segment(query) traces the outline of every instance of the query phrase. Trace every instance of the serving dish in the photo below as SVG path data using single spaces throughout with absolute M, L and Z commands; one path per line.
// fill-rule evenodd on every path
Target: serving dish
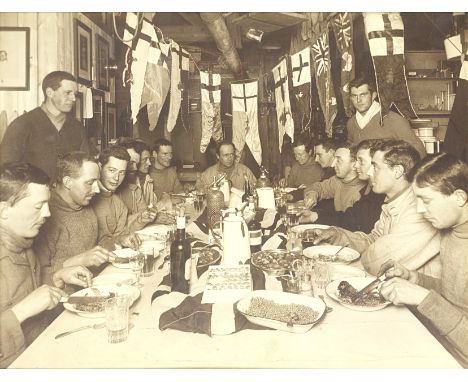
M 346 281 L 356 289 L 359 290 L 369 284 L 376 277 L 370 276 L 368 277 L 356 277 L 340 279 L 335 280 L 329 283 L 326 287 L 326 292 L 329 297 L 338 302 L 344 306 L 352 310 L 369 312 L 383 309 L 391 303 L 387 301 L 376 305 L 361 305 L 350 303 L 343 301 L 339 294 L 338 287 L 342 281 Z
M 321 299 L 303 295 L 275 291 L 263 290 L 256 290 L 251 293 L 237 302 L 236 309 L 250 321 L 255 324 L 274 329 L 295 333 L 304 333 L 311 329 L 322 317 L 325 313 L 326 305 Z M 266 304 L 273 309 L 280 309 L 277 305 L 288 306 L 288 314 L 282 315 L 286 321 L 282 321 L 275 319 L 262 317 L 250 314 L 252 310 L 250 305 L 260 301 L 264 302 L 267 300 Z M 299 319 L 308 323 L 297 323 Z
M 308 258 L 315 260 L 326 262 L 341 264 L 348 264 L 360 258 L 360 253 L 351 248 L 334 245 L 319 245 L 315 246 L 309 247 L 303 250 L 303 255 Z
M 87 288 L 77 291 L 70 296 L 108 296 L 112 293 L 116 296 L 122 296 L 127 295 L 130 299 L 130 306 L 139 298 L 140 294 L 139 289 L 133 286 L 127 285 L 115 285 L 108 284 L 95 286 Z M 65 309 L 69 311 L 77 314 L 84 317 L 93 318 L 100 318 L 105 317 L 105 313 L 103 309 L 100 311 L 88 311 L 80 310 L 77 305 L 68 303 L 64 303 L 63 305 Z
M 282 276 L 286 271 L 290 271 L 294 270 L 294 261 L 299 260 L 303 257 L 290 251 L 281 249 L 271 249 L 257 252 L 251 255 L 251 264 L 265 272 L 270 275 L 275 276 Z

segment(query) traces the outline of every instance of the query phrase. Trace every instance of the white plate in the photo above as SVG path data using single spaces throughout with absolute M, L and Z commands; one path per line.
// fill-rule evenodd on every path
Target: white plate
M 372 281 L 376 277 L 371 276 L 367 277 L 356 277 L 340 279 L 335 280 L 329 283 L 326 287 L 326 292 L 329 297 L 338 302 L 344 306 L 352 310 L 369 312 L 370 311 L 375 311 L 380 310 L 384 308 L 390 304 L 390 302 L 386 302 L 375 306 L 366 306 L 350 304 L 343 302 L 339 297 L 338 290 L 338 286 L 341 281 L 345 281 L 349 282 L 352 286 L 358 290 L 362 289 Z
M 121 248 L 123 249 L 118 249 L 113 251 L 113 252 L 117 257 L 122 258 L 129 258 L 134 256 L 137 255 L 137 251 L 134 250 L 130 248 Z M 115 267 L 123 269 L 131 269 L 130 264 L 128 263 L 117 263 L 111 262 L 111 264 Z
M 286 187 L 285 189 L 284 187 L 284 191 L 287 193 L 289 193 L 297 190 L 297 188 L 290 187 Z
M 147 240 L 145 239 L 152 240 L 157 239 L 161 240 L 165 240 L 167 233 L 171 230 L 171 226 L 166 225 L 162 224 L 155 224 L 146 227 L 140 230 L 134 232 L 143 240 Z
M 251 292 L 247 297 L 240 300 L 236 305 L 237 310 L 247 318 L 251 322 L 255 324 L 279 330 L 295 333 L 304 333 L 311 329 L 323 316 L 326 308 L 325 304 L 321 299 L 313 297 L 302 295 L 283 292 L 264 290 L 259 290 Z M 318 314 L 314 322 L 307 324 L 293 324 L 288 327 L 288 323 L 270 319 L 252 316 L 246 313 L 250 305 L 251 299 L 255 297 L 261 297 L 272 301 L 279 304 L 289 304 L 293 303 L 307 306 L 315 310 Z
M 105 285 L 133 285 L 136 281 L 136 275 L 132 273 L 115 273 L 111 274 L 107 274 L 98 276 L 92 279 L 92 287 L 98 286 Z
M 294 232 L 298 234 L 302 234 L 305 230 L 312 229 L 327 229 L 331 227 L 329 225 L 313 224 L 300 224 L 302 225 L 298 225 L 291 228 L 291 231 Z
M 342 264 L 332 263 L 328 263 L 328 268 L 331 281 L 339 279 L 343 279 L 353 277 L 365 277 L 367 276 L 366 272 L 353 266 Z M 370 278 L 369 281 L 370 283 Z
M 130 306 L 137 300 L 140 295 L 139 289 L 133 286 L 127 285 L 123 285 L 119 286 L 110 284 L 108 285 L 100 285 L 95 287 L 83 289 L 74 293 L 70 296 L 90 296 L 109 295 L 110 292 L 114 293 L 120 296 L 126 295 L 130 297 L 131 301 Z M 100 318 L 105 316 L 104 311 L 100 312 L 87 312 L 75 309 L 75 304 L 63 303 L 64 308 L 81 316 L 91 318 Z M 96 293 L 95 289 L 96 289 L 100 292 Z
M 338 253 L 338 257 L 336 261 L 327 260 L 327 256 L 332 256 L 340 250 L 341 246 L 333 245 L 321 245 L 309 247 L 303 250 L 303 255 L 311 259 L 324 261 L 336 264 L 348 264 L 360 257 L 360 253 L 350 248 L 345 247 Z M 319 258 L 320 254 L 323 257 Z
M 141 251 L 147 248 L 151 248 L 154 249 L 154 256 L 155 258 L 159 257 L 160 253 L 160 251 L 164 249 L 166 245 L 165 241 L 157 240 L 147 240 L 142 242 L 139 247 Z

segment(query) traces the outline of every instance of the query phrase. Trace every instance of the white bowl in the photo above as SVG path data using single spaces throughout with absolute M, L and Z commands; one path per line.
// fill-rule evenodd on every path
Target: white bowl
M 318 298 L 302 295 L 283 292 L 264 290 L 258 290 L 253 292 L 239 301 L 236 305 L 237 310 L 247 318 L 252 323 L 274 329 L 295 333 L 304 333 L 311 329 L 322 317 L 324 315 L 326 307 L 324 302 Z M 259 297 L 267 299 L 279 304 L 290 304 L 292 303 L 304 305 L 311 308 L 317 312 L 318 314 L 314 322 L 307 324 L 300 324 L 288 323 L 271 319 L 252 316 L 246 313 L 250 305 L 251 299 L 255 297 Z
M 324 230 L 330 228 L 330 226 L 329 225 L 315 224 L 299 224 L 301 225 L 293 226 L 291 229 L 291 231 L 298 234 L 302 234 L 302 232 L 303 232 L 310 229 L 322 229 Z

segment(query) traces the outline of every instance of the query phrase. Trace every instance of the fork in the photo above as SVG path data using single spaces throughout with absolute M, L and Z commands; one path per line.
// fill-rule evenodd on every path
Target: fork
M 68 331 L 61 333 L 55 336 L 55 339 L 57 339 L 68 335 L 82 330 L 89 329 L 100 329 L 105 327 L 105 322 L 100 322 L 102 323 L 97 323 L 84 326 Z

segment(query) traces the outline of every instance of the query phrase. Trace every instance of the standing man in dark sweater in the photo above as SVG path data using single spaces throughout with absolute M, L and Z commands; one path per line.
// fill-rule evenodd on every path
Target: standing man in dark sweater
M 421 158 L 426 157 L 426 150 L 421 140 L 413 132 L 408 121 L 400 115 L 392 111 L 383 117 L 383 125 L 380 125 L 380 113 L 381 109 L 380 104 L 376 101 L 377 93 L 375 84 L 364 77 L 358 77 L 350 82 L 349 86 L 351 95 L 350 98 L 357 113 L 347 121 L 348 143 L 354 145 L 365 139 L 382 139 L 391 138 L 404 141 L 410 144 L 418 151 Z
M 60 71 L 55 71 L 48 74 L 42 82 L 42 88 L 45 100 L 42 105 L 27 113 L 15 119 L 8 127 L 0 146 L 0 164 L 16 161 L 20 161 L 33 164 L 47 173 L 54 182 L 56 175 L 57 159 L 59 155 L 76 150 L 84 151 L 95 155 L 95 151 L 89 143 L 84 126 L 70 114 L 76 100 L 75 95 L 77 88 L 74 76 L 68 72 Z

